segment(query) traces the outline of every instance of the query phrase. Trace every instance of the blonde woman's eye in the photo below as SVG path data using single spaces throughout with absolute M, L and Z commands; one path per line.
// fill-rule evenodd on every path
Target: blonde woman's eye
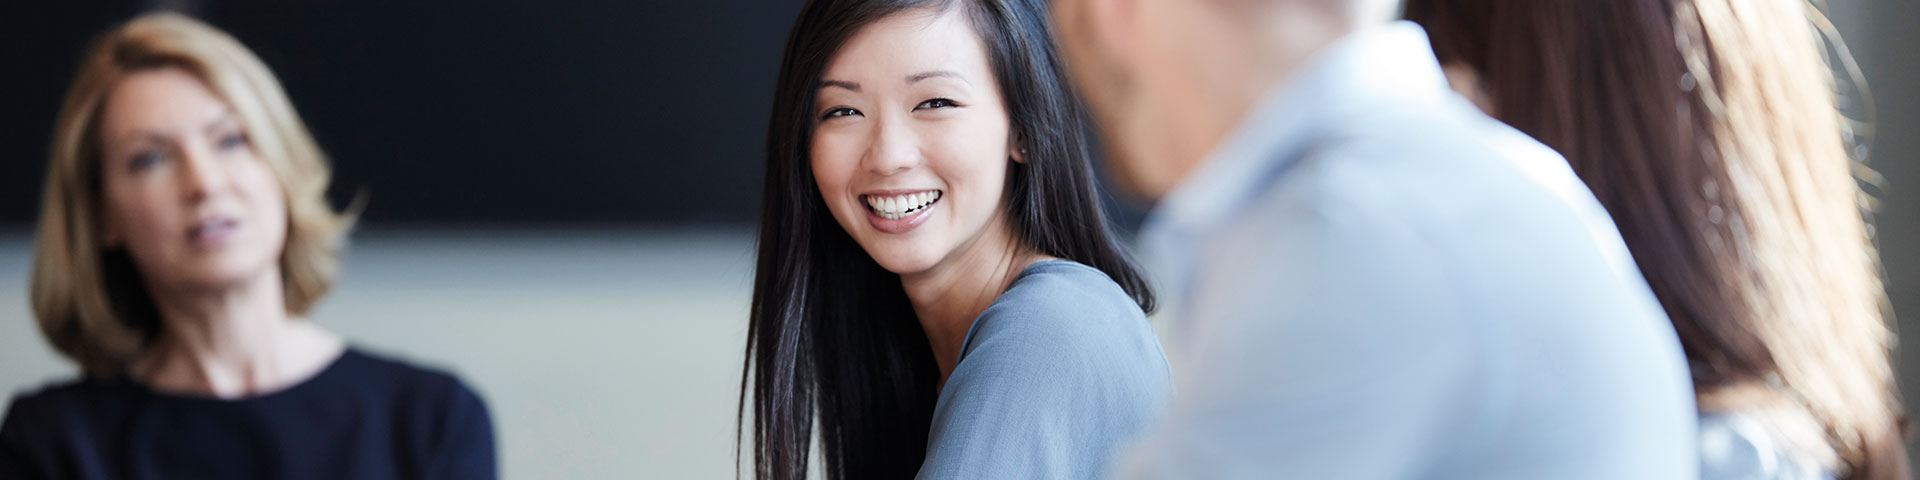
M 225 135 L 219 139 L 218 145 L 221 150 L 229 150 L 247 147 L 250 143 L 249 138 L 244 134 L 236 134 Z
M 157 165 L 165 159 L 160 153 L 152 151 L 146 151 L 134 154 L 129 164 L 130 169 L 136 172 L 142 172 Z

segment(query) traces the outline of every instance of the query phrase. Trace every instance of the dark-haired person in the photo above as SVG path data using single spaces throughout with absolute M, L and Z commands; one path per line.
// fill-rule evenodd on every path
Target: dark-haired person
M 1085 478 L 1101 476 L 1123 442 L 1150 420 L 1170 393 L 1169 368 L 1144 314 L 1154 302 L 1145 282 L 1110 234 L 1098 204 L 1080 112 L 1060 70 L 1038 0 L 817 0 L 806 3 L 793 29 L 780 73 L 768 142 L 765 193 L 741 407 L 751 407 L 756 478 L 803 479 L 816 431 L 829 478 Z
M 32 300 L 39 327 L 53 348 L 78 363 L 85 377 L 15 397 L 0 428 L 0 479 L 491 479 L 495 474 L 492 428 L 486 407 L 476 394 L 451 375 L 363 352 L 303 316 L 334 283 L 340 244 L 350 220 L 326 204 L 327 162 L 269 69 L 237 40 L 211 27 L 175 13 L 142 15 L 103 36 L 87 52 L 57 120 L 33 267 Z
M 1399 3 L 1386 0 L 1055 0 L 1054 12 L 1067 62 L 1109 142 L 1112 162 L 1137 192 L 1160 199 L 1141 235 L 1164 286 L 1182 357 L 1174 359 L 1178 391 L 1166 417 L 1123 454 L 1126 478 L 1548 479 L 1687 479 L 1696 475 L 1694 406 L 1679 342 L 1601 206 L 1553 151 L 1483 114 L 1449 88 L 1424 34 L 1413 24 L 1391 22 Z
M 1883 314 L 1885 303 L 1835 102 L 1833 80 L 1806 0 L 1408 0 L 1407 16 L 1424 25 L 1451 80 L 1490 114 L 1557 149 L 1608 210 L 1678 333 L 1691 367 L 1701 420 L 1701 475 L 1708 479 L 1909 479 L 1900 408 L 1888 356 L 1892 337 Z

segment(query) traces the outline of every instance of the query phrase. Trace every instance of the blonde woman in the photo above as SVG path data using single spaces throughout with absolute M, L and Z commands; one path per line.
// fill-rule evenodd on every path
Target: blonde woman
M 487 410 L 476 394 L 452 376 L 364 353 L 302 317 L 334 281 L 338 243 L 350 220 L 324 203 L 328 165 L 275 79 L 258 59 L 230 36 L 178 14 L 151 14 L 133 20 L 102 37 L 87 53 L 56 124 L 32 280 L 32 303 L 42 331 L 54 348 L 80 365 L 84 378 L 15 397 L 0 428 L 0 478 L 365 478 L 494 478 L 493 438 Z

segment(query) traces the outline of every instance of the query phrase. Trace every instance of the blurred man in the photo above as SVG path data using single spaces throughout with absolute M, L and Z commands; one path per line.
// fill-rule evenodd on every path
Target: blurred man
M 1073 72 L 1107 138 L 1112 166 L 1126 186 L 1158 202 L 1142 236 L 1147 253 L 1172 302 L 1177 397 L 1167 417 L 1124 458 L 1122 476 L 1150 478 L 1286 478 L 1665 479 L 1697 476 L 1694 405 L 1680 345 L 1604 211 L 1556 153 L 1486 116 L 1450 89 L 1422 31 L 1408 23 L 1389 23 L 1398 3 L 1377 0 L 1055 0 L 1056 27 Z

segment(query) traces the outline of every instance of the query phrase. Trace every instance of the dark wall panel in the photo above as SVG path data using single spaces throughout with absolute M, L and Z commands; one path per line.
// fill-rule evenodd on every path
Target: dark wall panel
M 735 0 L 684 2 L 527 2 L 523 1 L 409 2 L 342 0 L 338 1 L 203 1 L 197 14 L 247 43 L 276 71 L 301 113 L 334 161 L 336 202 L 367 193 L 369 221 L 395 223 L 580 223 L 734 224 L 751 222 L 757 206 L 761 147 L 774 72 L 796 3 Z M 35 213 L 50 124 L 86 39 L 140 8 L 134 4 L 73 4 L 66 2 L 8 2 L 0 22 L 9 67 L 0 141 L 0 224 L 27 225 Z

